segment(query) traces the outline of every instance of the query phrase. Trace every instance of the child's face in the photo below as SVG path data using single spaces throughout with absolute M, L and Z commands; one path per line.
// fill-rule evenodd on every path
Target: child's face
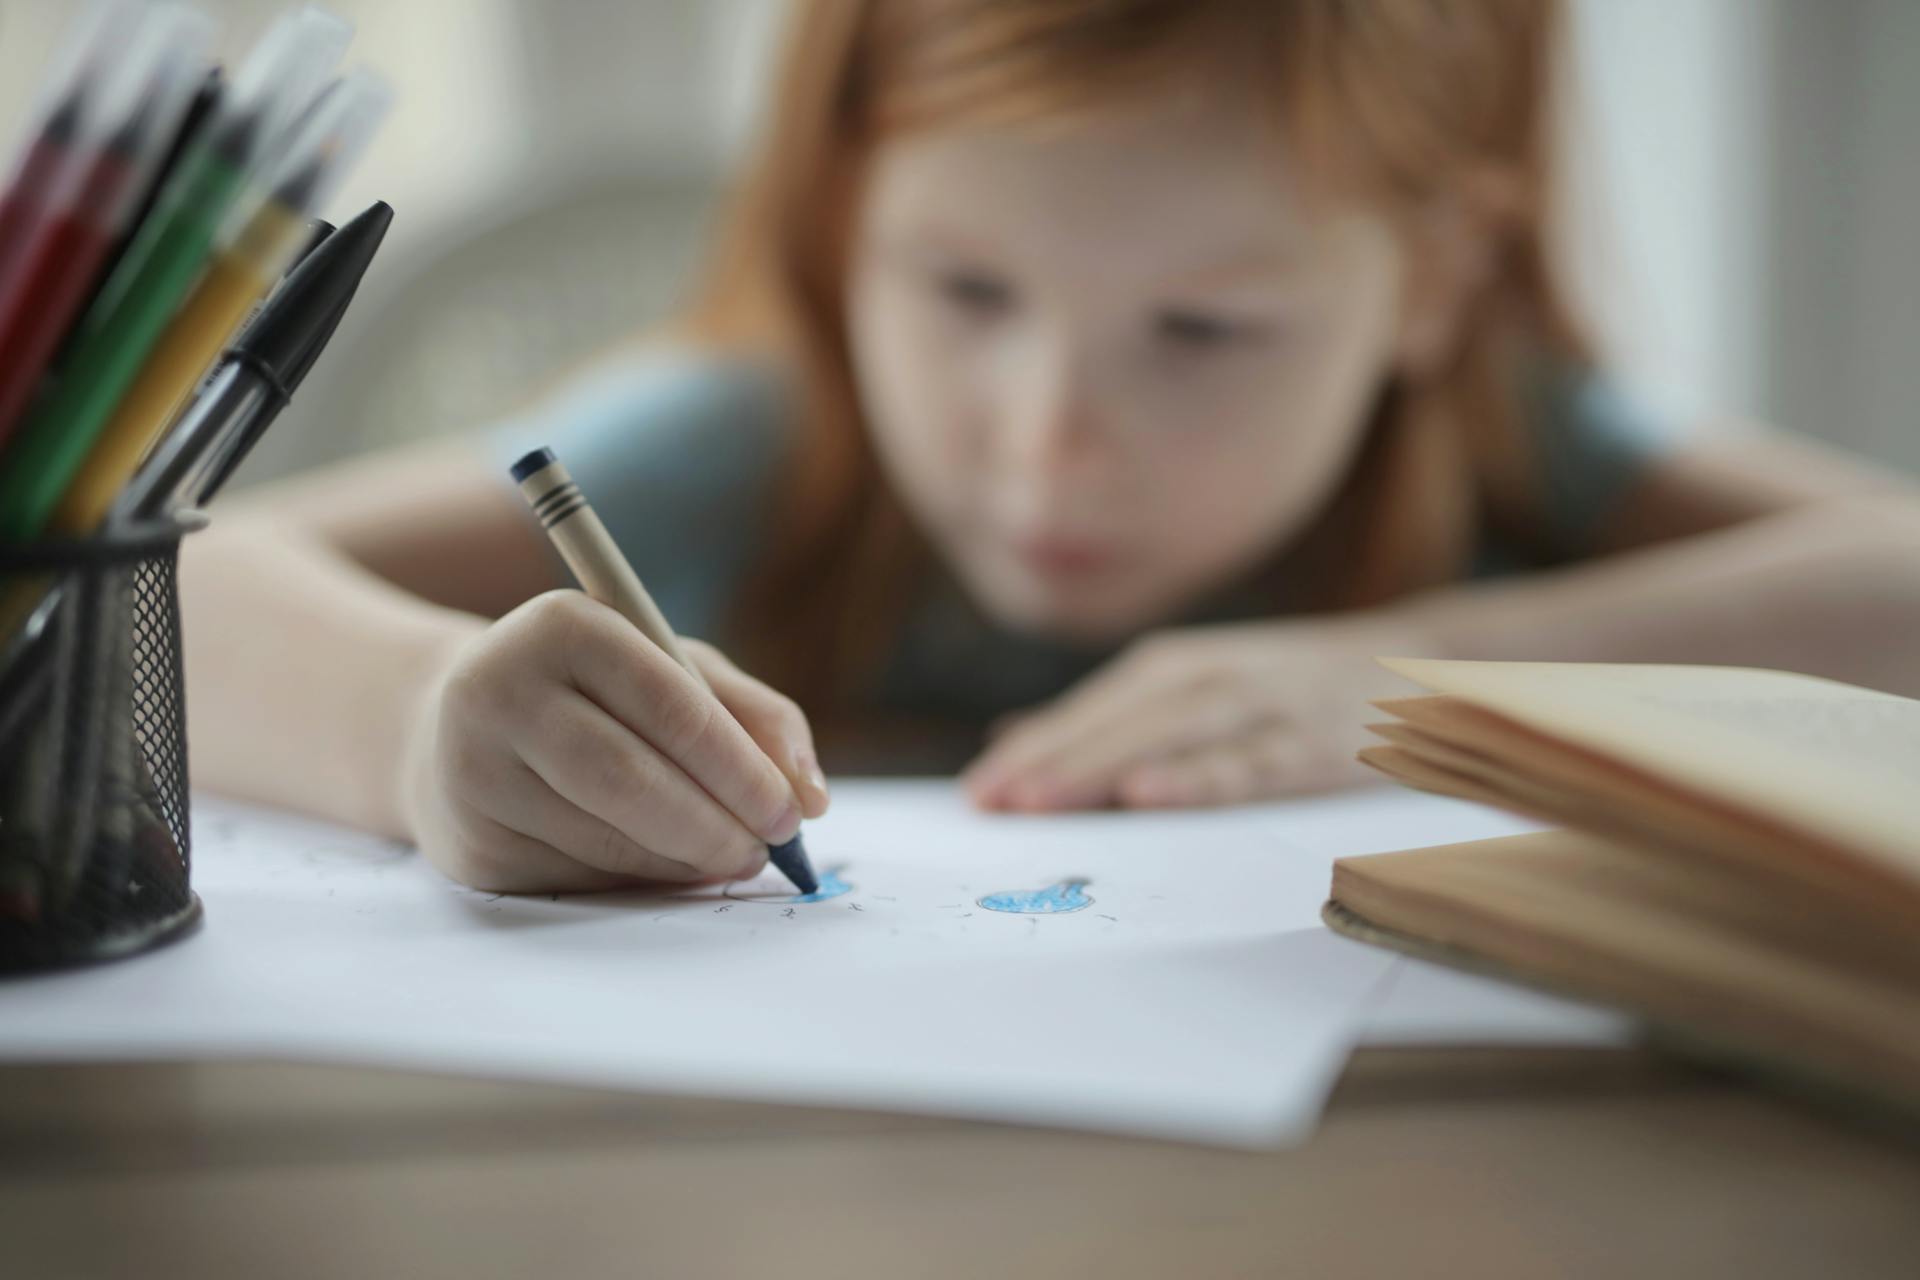
M 1114 640 L 1166 619 L 1268 556 L 1304 527 L 1339 481 L 1396 350 L 1402 257 L 1384 221 L 1358 212 L 1310 214 L 1290 188 L 1272 139 L 1254 128 L 1250 109 L 1224 104 L 1215 109 L 1181 108 L 1043 135 L 982 131 L 908 133 L 874 155 L 854 252 L 849 301 L 855 375 L 883 462 L 914 513 L 980 604 L 1005 625 L 1087 640 Z

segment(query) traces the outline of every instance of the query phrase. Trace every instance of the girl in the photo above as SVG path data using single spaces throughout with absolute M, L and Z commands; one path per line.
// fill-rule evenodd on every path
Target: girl
M 1599 372 L 1549 262 L 1550 66 L 1559 15 L 1545 0 L 825 0 L 797 19 L 766 137 L 675 346 L 615 362 L 483 445 L 461 442 L 355 465 L 263 493 L 189 543 L 184 572 L 197 777 L 213 786 L 411 838 L 448 874 L 483 888 L 563 890 L 754 873 L 764 849 L 828 803 L 808 723 L 863 732 L 893 721 L 1001 728 L 965 776 L 978 804 L 1020 810 L 1218 804 L 1345 784 L 1369 698 L 1397 691 L 1372 654 L 1753 663 L 1920 691 L 1912 634 L 1920 620 L 1920 508 L 1895 480 L 1778 439 L 1675 448 Z M 760 680 L 701 646 L 712 697 L 612 613 L 568 590 L 504 471 L 519 448 L 555 446 L 680 629 L 718 640 Z

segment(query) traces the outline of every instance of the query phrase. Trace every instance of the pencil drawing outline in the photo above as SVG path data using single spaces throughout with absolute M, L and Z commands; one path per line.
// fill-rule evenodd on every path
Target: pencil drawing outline
M 852 893 L 856 886 L 843 877 L 848 865 L 842 864 L 821 869 L 818 873 L 819 888 L 810 895 L 790 892 L 777 893 L 748 892 L 748 886 L 755 882 L 728 885 L 723 891 L 724 896 L 735 901 L 751 904 L 786 907 L 819 903 Z

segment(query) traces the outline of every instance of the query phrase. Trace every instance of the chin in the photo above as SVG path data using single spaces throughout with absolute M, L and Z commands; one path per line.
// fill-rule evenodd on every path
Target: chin
M 1063 643 L 1093 647 L 1121 644 L 1151 625 L 1151 614 L 1108 590 L 1067 591 L 1020 574 L 1011 579 L 977 580 L 968 585 L 978 605 L 999 625 L 1014 632 Z

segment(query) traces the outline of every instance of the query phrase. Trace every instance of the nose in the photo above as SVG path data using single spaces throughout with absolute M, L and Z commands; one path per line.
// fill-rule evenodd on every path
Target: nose
M 1012 364 L 1002 398 L 996 442 L 1002 474 L 1024 486 L 1047 491 L 1084 484 L 1088 477 L 1099 470 L 1109 445 L 1105 438 L 1086 357 L 1065 340 L 1035 341 L 1023 360 Z

